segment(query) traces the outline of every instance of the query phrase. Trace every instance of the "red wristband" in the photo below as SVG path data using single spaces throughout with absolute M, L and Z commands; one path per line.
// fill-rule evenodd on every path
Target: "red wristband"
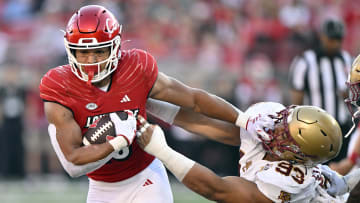
M 360 161 L 360 156 L 357 152 L 353 151 L 351 155 L 349 156 L 351 157 L 348 157 L 351 162 L 355 165 Z
M 245 131 L 246 129 L 247 131 L 249 120 L 251 119 L 248 119 L 246 123 Z

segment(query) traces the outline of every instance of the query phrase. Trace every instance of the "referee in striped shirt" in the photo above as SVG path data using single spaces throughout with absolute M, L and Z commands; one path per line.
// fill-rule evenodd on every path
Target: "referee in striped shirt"
M 322 108 L 335 117 L 341 127 L 344 136 L 351 126 L 351 115 L 348 113 L 344 99 L 347 93 L 346 80 L 351 67 L 352 59 L 348 52 L 342 50 L 341 46 L 345 31 L 343 23 L 341 21 L 334 19 L 329 19 L 324 22 L 319 33 L 320 42 L 320 46 L 313 49 L 306 50 L 302 55 L 296 57 L 293 61 L 290 68 L 289 77 L 291 92 L 291 103 L 299 105 L 304 104 L 317 106 Z M 349 139 L 344 139 L 343 146 L 339 154 L 333 161 L 337 161 L 347 156 L 346 155 L 347 147 Z

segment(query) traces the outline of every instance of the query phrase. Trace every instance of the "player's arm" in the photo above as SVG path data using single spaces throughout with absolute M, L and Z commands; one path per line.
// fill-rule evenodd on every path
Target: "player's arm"
M 56 128 L 56 138 L 62 152 L 67 160 L 72 163 L 76 165 L 81 165 L 97 161 L 104 158 L 115 150 L 113 147 L 108 141 L 102 144 L 82 146 L 82 134 L 80 128 L 74 119 L 71 111 L 60 105 L 56 103 L 52 102 L 45 102 L 44 105 L 45 113 L 49 123 L 54 124 Z
M 141 122 L 143 127 L 143 131 L 142 135 L 138 137 L 138 143 L 145 151 L 155 156 L 162 161 L 165 165 L 177 178 L 180 181 L 192 190 L 208 199 L 219 202 L 224 202 L 228 203 L 241 201 L 246 202 L 272 202 L 264 196 L 257 188 L 255 184 L 240 177 L 228 177 L 222 178 L 218 176 L 210 170 L 202 165 L 198 164 L 172 149 L 166 144 L 165 138 L 163 132 L 159 126 L 150 125 L 145 122 Z
M 240 127 L 255 135 L 258 134 L 267 139 L 270 137 L 264 129 L 266 128 L 273 129 L 274 127 L 274 121 L 266 115 L 256 115 L 251 117 L 238 109 L 223 99 L 200 89 L 190 87 L 162 73 L 159 73 L 151 91 L 149 95 L 152 98 L 168 102 L 183 107 L 210 117 L 235 124 Z
M 66 172 L 72 177 L 78 177 L 86 174 L 95 170 L 99 168 L 109 161 L 113 156 L 113 154 L 110 154 L 106 157 L 105 158 L 95 162 L 93 162 L 86 164 L 80 165 L 76 165 L 68 161 L 61 150 L 56 137 L 56 127 L 52 124 L 51 123 L 48 127 L 48 131 L 50 138 L 51 143 L 56 154 L 61 164 Z
M 334 162 L 329 164 L 330 168 L 336 171 L 342 175 L 345 175 L 350 172 L 353 167 L 357 165 L 358 167 L 360 164 L 360 136 L 357 136 L 355 142 L 355 146 L 354 144 L 353 150 L 348 156 L 337 163 Z
M 240 146 L 241 143 L 240 138 L 240 128 L 230 123 L 215 119 L 212 119 L 208 117 L 183 108 L 181 108 L 174 121 L 174 124 L 187 130 L 194 133 L 205 136 L 210 139 L 226 144 L 236 146 Z
M 239 126 L 245 128 L 249 117 L 238 109 L 223 99 L 217 96 L 200 89 L 190 87 L 171 77 L 159 72 L 155 83 L 149 95 L 152 98 L 160 100 L 169 102 L 182 107 L 188 108 L 196 112 L 201 113 L 210 117 L 218 119 L 232 123 L 235 123 Z
M 249 181 L 243 178 L 235 176 L 220 177 L 210 170 L 200 164 L 195 163 L 193 167 L 186 174 L 184 179 L 180 180 L 182 183 L 195 192 L 201 195 L 210 200 L 218 202 L 224 202 L 228 203 L 235 202 L 273 202 L 260 192 L 255 183 Z M 189 158 L 184 157 L 185 160 Z M 171 171 L 172 173 L 176 172 Z
M 226 144 L 237 146 L 241 145 L 240 144 L 240 128 L 231 123 L 211 118 L 195 112 L 188 109 L 182 108 L 169 103 L 158 100 L 148 99 L 146 106 L 147 113 L 170 124 L 173 124 L 193 133 L 201 135 L 213 140 Z
M 235 176 L 220 177 L 213 172 L 207 168 L 197 163 L 195 163 L 193 167 L 187 172 L 184 178 L 180 181 L 189 188 L 195 192 L 199 194 L 212 201 L 229 203 L 236 202 L 264 202 L 262 203 L 273 202 L 265 197 L 258 189 L 255 183 L 249 181 L 243 178 Z M 172 173 L 176 172 L 171 171 Z

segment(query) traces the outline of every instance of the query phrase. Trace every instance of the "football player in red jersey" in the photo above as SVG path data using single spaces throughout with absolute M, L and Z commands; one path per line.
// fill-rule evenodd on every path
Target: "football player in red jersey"
M 89 181 L 88 203 L 103 202 L 109 202 L 121 193 L 122 198 L 121 202 L 173 202 L 172 196 L 165 169 L 161 163 L 151 155 L 143 151 L 136 142 L 132 142 L 136 133 L 128 129 L 136 129 L 136 119 L 130 118 L 123 120 L 111 112 L 132 111 L 134 116 L 139 115 L 146 116 L 145 105 L 148 97 L 169 102 L 184 107 L 211 117 L 227 121 L 241 127 L 246 128 L 248 122 L 251 118 L 224 100 L 203 90 L 192 88 L 158 71 L 157 64 L 154 58 L 147 52 L 139 49 L 121 50 L 121 26 L 110 11 L 101 6 L 91 5 L 80 8 L 71 18 L 66 28 L 64 38 L 69 64 L 53 68 L 42 78 L 40 86 L 40 95 L 44 102 L 45 113 L 49 122 L 49 132 L 52 144 L 65 170 L 73 177 L 87 174 Z M 104 114 L 110 114 L 112 120 L 115 124 L 117 135 L 122 135 L 104 143 L 84 146 L 82 142 L 82 136 L 93 122 Z M 271 118 L 262 118 L 257 120 L 250 130 L 255 130 L 263 132 L 264 127 L 273 125 Z

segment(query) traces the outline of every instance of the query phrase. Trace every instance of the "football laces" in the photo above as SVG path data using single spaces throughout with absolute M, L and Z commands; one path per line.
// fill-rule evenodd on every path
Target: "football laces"
M 103 134 L 109 129 L 112 127 L 113 127 L 113 123 L 110 121 L 109 121 L 105 123 L 97 129 L 91 137 L 91 140 L 94 142 L 95 141 Z

